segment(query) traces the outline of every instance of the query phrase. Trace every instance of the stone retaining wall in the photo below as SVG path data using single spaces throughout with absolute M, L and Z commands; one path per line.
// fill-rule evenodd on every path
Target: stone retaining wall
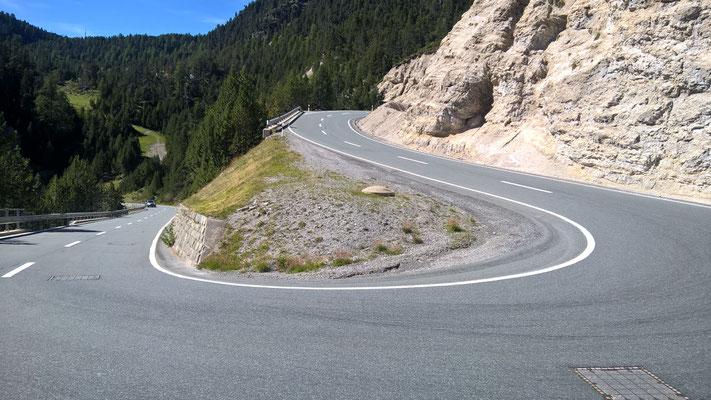
M 198 264 L 206 257 L 214 251 L 217 250 L 226 227 L 226 221 L 219 220 L 202 215 L 180 204 L 178 208 L 178 211 L 172 224 L 174 233 L 176 238 L 173 247 L 176 252 L 194 266 Z

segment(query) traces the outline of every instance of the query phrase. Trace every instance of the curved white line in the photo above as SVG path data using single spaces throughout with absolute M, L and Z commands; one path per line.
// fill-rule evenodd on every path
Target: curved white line
M 158 264 L 155 254 L 158 241 L 162 232 L 172 221 L 163 226 L 154 239 L 151 246 L 149 257 L 151 263 L 155 269 L 167 274 L 178 278 L 202 282 L 231 286 L 269 289 L 292 290 L 333 291 L 353 291 L 428 288 L 458 286 L 507 280 L 532 276 L 554 271 L 573 265 L 587 258 L 595 250 L 595 239 L 587 229 L 578 223 L 566 217 L 545 209 L 515 200 L 455 184 L 420 175 L 346 153 L 310 140 L 296 133 L 289 127 L 290 132 L 300 138 L 316 145 L 346 156 L 386 168 L 394 170 L 417 177 L 506 201 L 536 210 L 556 217 L 573 226 L 583 234 L 586 240 L 586 247 L 582 252 L 572 259 L 556 265 L 532 271 L 495 277 L 463 281 L 427 284 L 407 285 L 377 286 L 353 287 L 321 287 L 285 286 L 250 284 L 218 281 L 181 275 L 165 269 Z

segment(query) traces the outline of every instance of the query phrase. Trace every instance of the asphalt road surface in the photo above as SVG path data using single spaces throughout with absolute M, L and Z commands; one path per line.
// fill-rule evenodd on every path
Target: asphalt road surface
M 549 249 L 502 261 L 500 266 L 410 278 L 362 279 L 320 284 L 270 282 L 279 288 L 224 285 L 175 277 L 155 269 L 148 257 L 157 232 L 174 216 L 175 208 L 160 207 L 120 218 L 0 240 L 0 399 L 51 399 L 142 398 L 151 399 L 304 398 L 371 398 L 600 399 L 599 395 L 570 369 L 579 366 L 643 366 L 693 400 L 711 397 L 711 207 L 650 197 L 457 162 L 393 147 L 357 134 L 350 123 L 364 112 L 306 113 L 293 125 L 290 134 L 379 165 L 395 175 L 495 203 L 536 219 L 556 233 Z M 235 279 L 232 284 L 262 283 Z

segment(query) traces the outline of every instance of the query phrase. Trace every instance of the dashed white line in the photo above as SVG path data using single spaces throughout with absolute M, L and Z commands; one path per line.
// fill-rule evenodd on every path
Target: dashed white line
M 134 223 L 130 222 L 128 223 L 127 224 L 127 225 L 131 225 Z
M 497 167 L 446 157 L 407 148 L 408 147 L 394 145 L 380 140 L 373 139 L 358 132 L 351 124 L 357 118 L 353 118 L 348 121 L 349 128 L 357 135 L 371 141 L 390 147 L 426 156 L 476 167 L 488 169 L 526 176 L 558 182 L 618 193 L 625 195 L 629 195 L 651 199 L 681 204 L 684 205 L 711 209 L 711 205 L 676 199 L 633 192 L 625 190 L 601 186 L 580 182 L 556 178 Z
M 2 278 L 10 278 L 18 273 L 31 266 L 36 263 L 34 262 L 27 262 L 2 276 Z
M 320 121 L 324 121 L 324 118 L 321 118 Z
M 345 143 L 359 148 L 363 146 L 357 144 L 346 141 L 343 142 Z
M 75 241 L 73 242 L 68 244 L 63 247 L 67 248 L 72 247 L 82 242 L 80 241 Z
M 106 234 L 106 232 L 104 231 L 97 233 L 96 236 L 100 236 Z
M 327 133 L 323 130 L 320 131 L 325 135 L 327 135 Z
M 116 226 L 115 229 L 119 229 L 123 227 L 121 226 Z
M 319 127 L 322 128 L 323 127 L 322 124 L 319 124 Z
M 328 118 L 332 117 L 332 114 L 328 114 L 327 117 L 330 117 Z
M 537 191 L 546 193 L 550 194 L 553 192 L 545 190 L 528 186 L 510 182 L 501 180 L 500 182 L 506 184 L 524 188 Z
M 406 160 L 413 162 L 419 163 L 421 164 L 428 165 L 428 163 L 423 161 L 413 159 L 405 157 L 399 156 L 398 157 L 398 158 Z

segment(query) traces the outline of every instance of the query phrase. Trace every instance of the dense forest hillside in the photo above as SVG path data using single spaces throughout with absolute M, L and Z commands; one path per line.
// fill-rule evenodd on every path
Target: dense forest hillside
M 16 193 L 7 182 L 1 182 L 0 207 L 62 208 L 67 210 L 86 208 L 86 204 L 51 205 L 49 186 L 66 172 L 83 169 L 92 176 L 92 191 L 105 197 L 137 191 L 169 202 L 186 196 L 214 177 L 230 158 L 259 143 L 260 122 L 296 106 L 326 109 L 364 109 L 379 104 L 376 84 L 393 65 L 424 52 L 432 51 L 473 1 L 469 0 L 256 0 L 232 19 L 205 35 L 128 36 L 76 38 L 58 36 L 16 19 L 13 15 L 0 12 L 0 110 L 3 123 L 1 157 L 17 156 L 15 147 L 27 162 L 10 164 L 17 174 L 37 183 L 27 196 L 42 200 L 32 203 Z M 167 156 L 162 160 L 142 157 L 134 124 L 159 131 L 166 137 Z M 86 108 L 72 108 L 63 89 L 68 83 L 79 90 L 98 94 Z M 92 202 L 94 208 L 111 203 L 105 200 Z

